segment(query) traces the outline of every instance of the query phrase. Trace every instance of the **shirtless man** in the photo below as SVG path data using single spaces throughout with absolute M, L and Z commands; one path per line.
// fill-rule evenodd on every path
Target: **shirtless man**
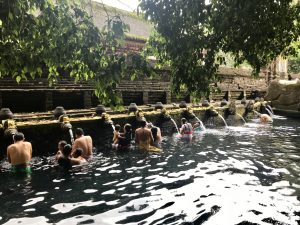
M 81 148 L 77 148 L 74 153 L 74 159 L 76 159 L 79 164 L 83 164 L 87 162 L 85 158 L 82 157 L 83 151 Z
M 141 150 L 150 150 L 150 144 L 152 144 L 154 142 L 151 130 L 147 128 L 146 127 L 146 121 L 142 120 L 140 123 L 141 127 L 136 130 L 135 133 L 135 142 Z
M 68 170 L 72 168 L 73 165 L 80 165 L 84 160 L 86 163 L 86 160 L 84 159 L 81 160 L 80 158 L 73 158 L 71 157 L 72 147 L 70 144 L 66 144 L 63 148 L 61 153 L 57 160 L 58 161 L 58 165 L 64 169 Z M 75 152 L 76 154 L 76 151 Z
M 7 149 L 7 152 L 8 162 L 11 163 L 13 172 L 30 172 L 30 168 L 29 163 L 32 157 L 32 146 L 30 142 L 25 141 L 24 134 L 20 132 L 18 132 L 13 136 L 14 144 L 9 145 Z
M 75 135 L 76 139 L 72 147 L 72 156 L 77 148 L 81 148 L 83 151 L 83 155 L 82 155 L 85 159 L 89 158 L 92 154 L 92 150 L 93 146 L 92 138 L 89 136 L 85 136 L 83 131 L 82 128 L 77 128 L 75 131 Z
M 260 114 L 259 117 L 260 117 L 260 121 L 263 123 L 266 123 L 273 122 L 273 119 L 267 114 Z
M 192 140 L 193 132 L 193 128 L 191 124 L 187 122 L 187 119 L 183 118 L 181 120 L 182 127 L 181 125 L 180 132 L 181 136 L 182 134 L 182 138 L 189 140 Z

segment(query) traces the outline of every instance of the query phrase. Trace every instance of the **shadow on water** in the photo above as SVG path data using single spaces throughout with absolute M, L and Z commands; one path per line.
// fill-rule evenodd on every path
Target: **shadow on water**
M 116 224 L 143 224 L 147 225 L 168 224 L 228 224 L 232 225 L 259 224 L 299 224 L 300 215 L 300 158 L 299 121 L 282 119 L 275 116 L 273 125 L 264 125 L 251 121 L 242 127 L 214 128 L 209 128 L 204 132 L 196 133 L 191 143 L 182 142 L 176 135 L 163 138 L 163 153 L 155 154 L 139 151 L 135 149 L 127 152 L 105 151 L 94 156 L 88 165 L 75 167 L 68 171 L 63 171 L 56 166 L 53 157 L 37 157 L 33 159 L 33 173 L 27 177 L 14 177 L 9 172 L 9 163 L 1 162 L 0 203 L 0 224 L 7 224 L 93 224 L 109 225 Z

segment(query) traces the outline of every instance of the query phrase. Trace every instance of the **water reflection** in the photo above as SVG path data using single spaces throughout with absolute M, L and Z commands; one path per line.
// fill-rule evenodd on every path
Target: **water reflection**
M 7 224 L 102 224 L 219 224 L 299 224 L 300 201 L 296 196 L 300 196 L 300 158 L 299 121 L 287 120 L 275 117 L 273 125 L 262 125 L 253 121 L 242 127 L 231 127 L 219 129 L 208 129 L 204 132 L 194 135 L 193 143 L 185 143 L 175 136 L 163 138 L 164 153 L 160 154 L 132 151 L 125 154 L 118 154 L 114 152 L 108 152 L 95 156 L 92 162 L 86 166 L 73 168 L 69 173 L 60 170 L 54 166 L 53 157 L 34 158 L 33 162 L 34 171 L 31 177 L 16 178 L 9 175 L 7 163 L 2 163 L 2 171 L 0 189 L 0 198 L 2 206 L 0 210 L 0 223 Z

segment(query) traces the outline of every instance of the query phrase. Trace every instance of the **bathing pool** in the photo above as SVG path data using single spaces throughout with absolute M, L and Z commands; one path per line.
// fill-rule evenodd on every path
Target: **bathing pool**
M 163 146 L 164 151 L 160 154 L 152 154 L 135 150 L 125 153 L 117 153 L 112 150 L 95 155 L 89 165 L 74 168 L 69 172 L 62 171 L 55 166 L 53 156 L 46 156 L 36 157 L 32 160 L 33 166 L 33 173 L 26 177 L 15 177 L 8 172 L 9 166 L 7 162 L 1 162 L 0 187 L 0 224 L 31 224 L 54 224 L 59 225 L 82 224 L 95 224 L 106 225 L 121 224 L 144 225 L 173 224 L 238 225 L 269 224 L 300 224 L 300 121 L 277 116 L 272 125 L 263 125 L 254 120 L 241 127 L 215 127 L 209 128 L 204 132 L 195 134 L 191 143 L 184 142 L 175 136 L 164 137 Z

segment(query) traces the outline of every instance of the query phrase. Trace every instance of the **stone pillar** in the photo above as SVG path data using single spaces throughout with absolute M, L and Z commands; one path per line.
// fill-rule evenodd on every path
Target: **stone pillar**
M 165 96 L 166 94 L 166 104 L 171 104 L 171 92 L 170 91 L 166 91 Z
M 84 108 L 87 109 L 91 108 L 92 107 L 92 103 L 91 92 L 89 91 L 84 91 L 83 94 L 83 98 Z
M 49 111 L 53 110 L 53 93 L 51 92 L 46 92 L 45 95 L 45 111 Z
M 149 104 L 149 92 L 147 91 L 143 91 L 143 103 L 144 105 Z
M 279 56 L 276 60 L 275 63 L 276 61 L 276 74 L 278 74 L 281 79 L 285 79 L 287 78 L 288 70 L 288 63 L 287 59 L 282 58 L 284 57 Z
M 247 96 L 246 90 L 243 90 L 242 97 L 243 98 L 247 99 L 247 97 L 246 94 Z
M 227 101 L 230 101 L 231 99 L 231 91 L 227 91 L 226 98 Z
M 210 103 L 213 99 L 213 95 L 211 91 L 208 96 L 208 99 L 207 99 Z

